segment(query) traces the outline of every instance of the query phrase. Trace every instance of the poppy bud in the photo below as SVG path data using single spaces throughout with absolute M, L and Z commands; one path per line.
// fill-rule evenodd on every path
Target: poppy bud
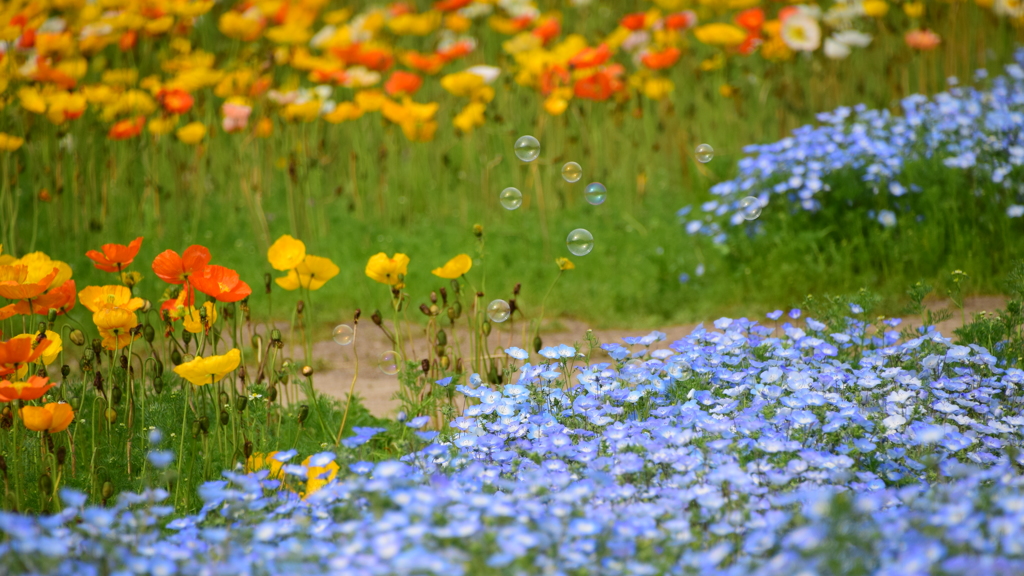
M 203 416 L 198 419 L 199 428 L 204 434 L 208 434 L 209 430 L 209 419 L 207 416 Z
M 513 294 L 514 296 L 518 296 L 520 292 L 521 288 L 521 283 L 517 283 L 514 288 L 513 290 Z
M 453 290 L 453 293 L 457 295 L 461 293 L 461 286 L 457 280 L 453 278 L 450 282 L 451 285 Z
M 265 287 L 265 293 L 270 295 L 272 287 L 272 278 L 271 274 L 267 273 L 264 275 Z
M 93 385 L 97 392 L 102 393 L 103 391 L 103 377 L 98 370 L 94 375 L 93 381 Z
M 43 473 L 39 478 L 39 488 L 41 493 L 45 495 L 50 495 L 53 489 L 53 485 L 51 477 L 47 474 Z
M 269 402 L 275 402 L 278 396 L 278 392 L 276 386 L 271 386 L 268 391 L 268 398 Z
M 248 400 L 246 396 L 238 396 L 236 400 L 236 408 L 238 412 L 243 412 L 247 405 Z
M 455 308 L 451 306 L 450 305 L 447 309 L 447 314 L 451 323 L 452 321 L 453 324 L 457 317 L 455 312 Z
M 91 346 L 92 350 L 96 356 L 100 356 L 103 350 L 102 343 L 102 339 L 96 338 L 91 341 Z
M 67 454 L 67 450 L 65 446 L 61 446 L 57 448 L 55 456 L 56 456 L 57 463 L 60 467 L 65 463 Z
M 117 411 L 112 408 L 108 408 L 105 412 L 105 416 L 108 422 L 112 424 L 116 422 L 117 418 Z
M 448 356 L 443 354 L 440 358 L 440 364 L 441 368 L 446 370 L 449 368 L 450 364 L 450 360 Z
M 431 303 L 436 304 L 438 300 L 436 292 L 432 291 L 431 292 L 429 297 L 431 302 Z
M 474 224 L 473 227 L 473 233 L 477 238 L 481 238 L 483 235 L 483 226 L 479 224 Z
M 516 300 L 513 298 L 508 301 L 509 307 L 509 316 L 511 316 L 517 309 L 517 307 Z
M 48 312 L 48 317 L 47 315 L 48 322 L 51 326 L 55 321 L 57 316 L 57 310 L 55 309 L 50 309 Z
M 420 310 L 424 315 L 429 316 L 431 315 L 429 307 L 425 304 L 421 304 L 419 307 Z
M 221 409 L 219 417 L 220 424 L 223 426 L 227 426 L 230 422 L 230 418 L 228 412 Z
M 200 320 L 205 321 L 208 316 L 207 309 L 204 305 L 203 307 L 199 308 L 198 312 L 200 319 Z
M 491 332 L 491 325 L 489 321 L 485 320 L 482 324 L 482 331 L 485 336 L 489 336 Z
M 271 332 L 271 340 L 275 343 L 280 342 L 282 338 L 282 336 L 280 330 L 275 328 Z
M 498 384 L 498 373 L 495 365 L 493 363 L 490 367 L 488 374 L 488 381 L 493 384 Z
M 75 329 L 70 332 L 69 337 L 72 343 L 78 346 L 82 346 L 85 342 L 85 338 L 83 333 L 80 329 Z
M 143 329 L 143 336 L 147 343 L 152 343 L 155 338 L 155 330 L 152 325 L 147 323 Z
M 62 377 L 66 379 L 69 375 L 71 370 L 69 365 L 65 364 L 63 365 L 62 365 L 60 370 Z
M 297 421 L 301 426 L 308 417 L 309 413 L 309 409 L 308 405 L 301 405 L 297 417 Z
M 313 371 L 312 367 L 308 366 L 304 366 L 301 370 L 302 375 L 307 378 L 312 376 L 313 375 Z
M 153 388 L 157 395 L 161 394 L 164 384 L 161 376 L 156 376 L 153 380 Z
M 436 316 L 439 312 L 439 307 L 435 304 L 434 304 L 429 307 L 429 312 L 430 316 Z
M 81 370 L 86 373 L 91 371 L 92 370 L 92 366 L 90 362 L 84 359 L 80 359 L 79 362 Z
M 296 310 L 297 314 L 301 315 L 303 313 L 305 304 L 303 300 L 299 300 L 296 305 Z
M 482 298 L 484 297 L 484 293 L 482 291 L 478 291 L 476 294 L 477 298 Z
M 430 366 L 430 361 L 427 359 L 423 359 L 421 362 L 421 368 L 425 375 L 429 372 Z
M 223 391 L 220 391 L 218 395 L 221 407 L 226 405 L 229 404 L 229 397 L 227 393 Z
M 163 363 L 159 360 L 154 358 L 154 371 L 157 376 L 162 376 L 163 370 L 164 372 L 164 367 Z
M 361 315 L 361 311 L 360 309 L 356 309 L 354 315 L 354 322 L 356 322 L 357 323 Z
M 114 492 L 114 487 L 112 483 L 108 480 L 102 484 L 101 493 L 103 500 L 105 501 L 112 497 Z
M 114 405 L 119 405 L 121 401 L 122 397 L 122 392 L 120 387 L 115 385 L 111 391 L 111 400 Z
M 144 300 L 143 307 L 142 305 L 141 312 L 144 314 L 148 313 L 152 308 L 152 303 L 148 300 Z
M 382 326 L 382 318 L 381 314 L 379 310 L 375 310 L 371 317 L 371 321 L 378 326 Z
M 534 338 L 533 342 L 534 352 L 538 354 L 540 350 L 543 346 L 541 337 L 538 335 Z
M 82 356 L 84 360 L 90 361 L 94 358 L 95 354 L 95 352 L 90 348 L 86 348 L 83 352 L 83 356 Z
M 247 459 L 251 457 L 253 452 L 253 444 L 250 440 L 246 440 L 243 445 L 243 454 Z
M 445 346 L 447 343 L 447 338 L 446 334 L 444 330 L 439 330 L 436 336 L 436 342 L 438 346 Z
M 200 425 L 198 420 L 192 422 L 191 427 L 191 431 L 193 439 L 194 438 L 198 437 L 198 436 L 200 432 Z
M 179 350 L 175 349 L 171 352 L 170 358 L 171 356 L 172 363 L 176 366 L 182 364 L 182 356 Z
M 453 309 L 454 307 L 455 315 L 456 319 L 461 317 L 462 309 L 462 307 L 461 302 L 457 301 L 454 304 Z
M 251 345 L 254 350 L 259 350 L 262 346 L 262 337 L 256 334 L 251 337 Z
M 54 449 L 54 442 L 52 436 L 48 434 L 44 436 L 46 444 L 46 448 L 48 452 L 53 453 Z
M 38 322 L 37 325 L 37 329 L 36 344 L 37 344 L 46 338 L 46 334 L 47 326 L 46 322 Z
M 183 329 L 181 338 L 183 342 L 186 346 L 190 343 L 192 338 L 192 334 L 186 330 Z
M 47 371 L 44 365 L 40 365 L 36 372 L 36 376 L 41 377 L 46 377 L 47 375 Z
M 443 287 L 442 286 L 439 290 L 441 296 L 442 302 L 443 305 L 447 305 L 447 290 Z M 436 304 L 436 299 L 435 302 Z
M 123 355 L 119 357 L 119 361 L 122 369 L 123 370 L 127 369 L 128 365 L 128 358 Z

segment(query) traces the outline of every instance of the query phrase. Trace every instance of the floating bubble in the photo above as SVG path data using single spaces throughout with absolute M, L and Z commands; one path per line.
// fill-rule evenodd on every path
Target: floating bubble
M 378 358 L 378 368 L 385 374 L 390 375 L 394 375 L 399 372 L 401 361 L 401 355 L 394 351 L 385 351 Z
M 584 196 L 587 202 L 592 205 L 599 205 L 603 203 L 607 196 L 607 192 L 606 188 L 603 184 L 596 182 L 587 185 L 584 191 Z
M 509 318 L 511 311 L 510 305 L 507 301 L 499 299 L 494 299 L 487 307 L 487 315 L 490 320 L 497 323 L 503 322 Z
M 534 136 L 526 135 L 521 137 L 515 142 L 514 149 L 515 155 L 521 160 L 525 162 L 531 162 L 535 160 L 539 157 L 540 149 L 540 143 Z
M 499 195 L 499 200 L 502 206 L 507 210 L 514 210 L 520 207 L 522 203 L 522 194 L 516 187 L 507 187 Z
M 354 331 L 352 327 L 346 324 L 342 324 L 335 327 L 333 331 L 333 340 L 338 344 L 344 346 L 350 345 L 354 339 Z
M 751 195 L 740 200 L 739 205 L 743 217 L 747 220 L 753 220 L 759 217 L 762 212 L 762 207 L 759 199 Z
M 582 176 L 582 168 L 578 163 L 570 161 L 564 164 L 562 168 L 562 176 L 565 181 L 570 183 L 574 183 L 580 180 Z
M 590 253 L 594 245 L 593 235 L 585 229 L 574 229 L 567 237 L 566 241 L 568 249 L 573 255 L 580 256 L 584 256 Z
M 714 154 L 714 150 L 710 145 L 706 144 L 701 144 L 696 147 L 695 153 L 697 160 L 702 163 L 706 163 L 713 159 Z
M 689 379 L 692 373 L 691 366 L 685 361 L 680 360 L 670 364 L 667 371 L 672 378 L 676 380 L 685 380 Z

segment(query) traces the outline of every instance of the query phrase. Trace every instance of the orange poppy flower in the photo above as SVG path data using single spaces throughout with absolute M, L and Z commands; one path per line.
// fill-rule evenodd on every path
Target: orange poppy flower
M 68 403 L 49 403 L 42 407 L 34 406 L 26 406 L 19 411 L 23 423 L 27 429 L 40 432 L 45 431 L 52 433 L 57 433 L 65 430 L 74 419 L 73 409 Z
M 44 292 L 60 271 L 56 266 L 51 272 L 34 283 L 25 283 L 28 276 L 28 267 L 21 265 L 0 266 L 0 296 L 12 300 L 21 300 L 35 298 Z
M 201 274 L 211 258 L 208 248 L 198 245 L 189 246 L 181 255 L 172 250 L 167 250 L 159 254 L 153 261 L 152 268 L 158 277 L 168 283 L 181 285 L 187 282 L 190 275 Z
M 473 51 L 474 47 L 473 43 L 464 40 L 456 42 L 449 46 L 441 50 L 437 50 L 436 54 L 446 62 L 468 55 Z
M 144 237 L 138 237 L 128 245 L 114 244 L 105 244 L 101 247 L 101 251 L 91 250 L 86 252 L 86 256 L 94 261 L 94 266 L 98 269 L 107 272 L 119 272 L 132 263 L 140 248 Z
M 415 9 L 406 2 L 397 2 L 390 5 L 388 8 L 389 15 L 393 17 L 414 13 Z
M 432 75 L 437 73 L 444 66 L 445 61 L 441 56 L 434 54 L 424 55 L 412 50 L 402 53 L 400 58 L 403 64 L 408 67 Z
M 5 320 L 14 316 L 18 314 L 16 304 L 9 304 L 0 308 L 0 321 Z
M 102 346 L 106 349 L 115 351 L 126 346 L 138 337 L 138 333 L 134 335 L 130 332 L 138 323 L 136 313 L 120 308 L 105 308 L 93 314 L 93 321 L 97 328 L 102 339 Z
M 546 18 L 530 32 L 532 35 L 541 39 L 544 44 L 546 44 L 560 33 L 561 30 L 560 23 L 557 18 Z
M 331 83 L 337 85 L 345 83 L 348 77 L 344 70 L 338 69 L 325 69 L 319 68 L 311 71 L 309 77 L 311 81 L 321 84 Z
M 137 32 L 133 30 L 129 30 L 122 34 L 119 40 L 119 48 L 123 53 L 133 49 L 137 42 Z
M 354 63 L 362 65 L 372 70 L 379 71 L 383 71 L 389 69 L 393 64 L 394 60 L 393 55 L 388 52 L 383 50 L 377 49 L 364 50 L 360 49 L 355 55 L 354 59 Z
M 629 30 L 633 31 L 642 30 L 645 26 L 646 15 L 643 11 L 638 13 L 626 14 L 620 21 L 620 25 Z
M 674 47 L 670 47 L 658 52 L 648 52 L 641 57 L 641 61 L 648 69 L 657 70 L 667 68 L 673 65 L 679 60 L 681 53 L 679 49 Z
M 112 126 L 108 134 L 108 138 L 115 140 L 125 140 L 139 135 L 145 125 L 145 116 L 139 116 L 135 118 L 123 120 L 116 123 Z
M 444 12 L 454 11 L 460 9 L 469 5 L 474 0 L 442 0 L 434 3 L 434 9 Z
M 35 361 L 44 353 L 50 341 L 44 338 L 38 342 L 33 338 L 13 338 L 5 342 L 0 341 L 0 376 L 14 372 L 21 366 Z
M 581 69 L 595 67 L 600 65 L 607 61 L 611 56 L 611 52 L 608 46 L 604 43 L 594 48 L 584 48 L 569 60 L 570 67 L 577 69 Z
M 35 314 L 46 315 L 51 310 L 55 310 L 58 315 L 64 314 L 73 309 L 76 303 L 76 285 L 74 279 L 69 279 L 56 288 L 50 290 L 31 300 L 23 300 L 12 305 L 15 314 L 26 315 Z M 0 311 L 0 320 L 4 317 Z
M 904 40 L 908 47 L 913 49 L 925 51 L 932 50 L 938 47 L 941 42 L 939 35 L 929 30 L 911 30 L 905 34 Z
M 0 381 L 0 402 L 10 402 L 16 400 L 35 400 L 41 397 L 51 388 L 57 383 L 49 383 L 48 378 L 32 375 L 27 382 L 11 382 L 7 380 Z
M 735 18 L 736 24 L 751 32 L 756 32 L 761 30 L 765 20 L 765 16 L 763 10 L 759 8 L 752 8 L 740 12 Z
M 553 65 L 545 69 L 540 78 L 540 88 L 543 95 L 548 96 L 554 89 L 571 84 L 571 77 L 568 71 L 563 67 L 559 65 Z
M 157 95 L 157 99 L 161 104 L 165 111 L 171 114 L 183 114 L 190 110 L 194 103 L 194 98 L 186 91 L 179 89 L 172 89 L 170 90 L 161 90 Z
M 666 28 L 673 30 L 685 30 L 695 25 L 697 21 L 696 14 L 690 10 L 666 16 L 664 22 Z
M 577 81 L 574 87 L 574 94 L 580 98 L 600 101 L 608 99 L 611 95 L 623 87 L 622 83 L 614 77 L 612 73 L 607 70 L 602 70 Z
M 247 283 L 241 281 L 237 272 L 228 268 L 217 265 L 207 265 L 200 274 L 196 274 L 190 277 L 190 282 L 195 289 L 222 302 L 236 302 L 245 298 L 251 294 L 251 289 Z
M 405 95 L 412 96 L 421 86 L 423 81 L 421 77 L 416 74 L 399 70 L 392 73 L 383 87 L 388 95 L 393 97 L 401 95 Z
M 36 81 L 42 83 L 52 83 L 66 90 L 74 88 L 77 84 L 76 80 L 62 71 L 52 68 L 46 60 L 45 57 L 37 57 L 36 71 L 32 74 L 32 78 Z

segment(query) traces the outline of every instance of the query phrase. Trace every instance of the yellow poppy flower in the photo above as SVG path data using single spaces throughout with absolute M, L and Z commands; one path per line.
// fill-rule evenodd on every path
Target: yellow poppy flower
M 556 258 L 555 262 L 558 267 L 560 271 L 564 271 L 576 269 L 573 262 L 567 258 L 563 257 L 558 257 L 560 258 Z
M 328 258 L 311 255 L 306 255 L 302 262 L 289 272 L 287 276 L 276 279 L 276 283 L 285 290 L 297 290 L 300 286 L 312 290 L 318 290 L 329 280 L 338 274 L 340 269 Z
M 197 386 L 201 386 L 218 382 L 228 374 L 237 369 L 240 364 L 241 359 L 239 350 L 236 348 L 223 355 L 212 356 L 205 358 L 198 356 L 191 361 L 180 364 L 173 369 L 175 373 Z
M 420 14 L 405 13 L 394 17 L 388 20 L 387 25 L 392 32 L 397 35 L 405 35 L 424 36 L 431 33 L 440 26 L 442 19 L 440 12 L 431 10 Z
M 467 273 L 472 268 L 472 260 L 467 254 L 460 254 L 451 259 L 442 267 L 432 270 L 432 274 L 441 278 L 448 279 L 456 279 Z
M 441 80 L 441 84 L 444 89 L 453 95 L 459 97 L 470 97 L 478 90 L 487 85 L 482 77 L 473 73 L 465 71 L 446 75 Z
M 470 102 L 453 120 L 453 125 L 464 133 L 470 133 L 475 128 L 483 125 L 485 121 L 484 117 L 485 105 L 479 102 Z
M 25 110 L 37 114 L 43 114 L 46 110 L 46 102 L 38 90 L 34 88 L 24 87 L 18 91 L 18 96 L 21 105 Z
M 357 104 L 350 102 L 341 102 L 329 113 L 324 115 L 323 119 L 329 123 L 336 124 L 350 120 L 354 120 L 360 118 L 364 112 Z
M 661 100 L 670 94 L 674 89 L 674 84 L 670 79 L 657 77 L 647 78 L 643 85 L 643 92 L 646 97 L 652 100 Z
M 887 13 L 889 9 L 888 3 L 883 0 L 865 0 L 862 4 L 862 10 L 866 16 L 878 18 L 884 17 Z
M 368 262 L 364 273 L 373 280 L 396 288 L 400 288 L 404 287 L 404 277 L 407 273 L 407 269 L 409 262 L 409 257 L 401 253 L 397 253 L 392 257 L 388 257 L 385 253 L 381 252 L 371 257 Z
M 207 302 L 202 305 L 206 312 L 206 316 L 205 321 L 200 315 L 199 310 L 191 306 L 186 308 L 182 315 L 184 329 L 193 334 L 198 334 L 204 331 L 209 326 L 213 325 L 217 319 L 217 315 L 216 308 L 213 302 Z
M 207 130 L 206 126 L 200 122 L 192 122 L 176 130 L 176 137 L 182 142 L 189 145 L 193 145 L 197 144 L 205 138 Z
M 118 308 L 133 312 L 144 306 L 145 302 L 142 298 L 132 296 L 131 292 L 127 287 L 119 285 L 109 285 L 107 286 L 90 286 L 85 288 L 78 293 L 78 297 L 81 304 L 94 313 L 106 308 Z
M 118 308 L 105 308 L 93 314 L 93 321 L 103 338 L 102 345 L 107 350 L 117 350 L 130 344 L 138 335 L 132 336 L 131 331 L 138 323 L 135 313 L 130 311 Z
M 263 470 L 269 470 L 269 478 L 278 478 L 282 477 L 281 471 L 283 463 L 273 458 L 279 451 L 274 451 L 266 454 L 260 453 L 253 453 L 246 461 L 246 472 L 257 472 Z
M 24 139 L 10 134 L 0 132 L 0 151 L 9 152 L 18 150 L 24 144 Z
M 324 487 L 331 481 L 335 479 L 340 468 L 336 461 L 331 461 L 325 466 L 309 466 L 312 457 L 307 457 L 301 464 L 307 468 L 307 478 L 305 496 L 308 496 Z
M 742 43 L 746 40 L 747 34 L 743 29 L 733 25 L 721 23 L 713 23 L 697 27 L 694 31 L 696 38 L 701 42 L 712 46 L 731 47 L 736 46 Z
M 269 249 L 267 256 L 269 262 L 274 269 L 282 271 L 290 270 L 296 268 L 303 260 L 306 256 L 306 249 L 305 244 L 289 235 L 281 235 Z
M 50 365 L 55 361 L 62 350 L 62 340 L 59 334 L 51 330 L 45 331 L 45 339 L 49 342 L 39 358 L 40 358 L 45 365 Z M 33 340 L 37 339 L 37 334 L 22 334 L 17 336 L 12 337 L 11 340 L 21 338 Z M 27 365 L 22 365 L 22 370 L 19 370 L 19 376 L 22 375 L 24 369 L 27 369 Z
M 57 267 L 58 272 L 48 284 L 46 289 L 51 289 L 65 283 L 72 275 L 72 271 L 70 267 L 67 263 L 51 259 L 47 254 L 37 251 L 26 255 L 14 261 L 13 264 L 26 266 L 28 271 L 26 282 L 33 283 L 38 281 L 47 276 Z
M 70 405 L 66 403 L 49 403 L 42 407 L 36 406 L 27 406 L 20 409 L 20 415 L 23 423 L 27 429 L 40 432 L 45 431 L 52 433 L 57 433 L 65 430 L 74 419 L 74 414 Z
M 157 136 L 167 134 L 174 130 L 177 124 L 178 116 L 172 116 L 152 118 L 147 124 L 147 128 L 150 133 Z

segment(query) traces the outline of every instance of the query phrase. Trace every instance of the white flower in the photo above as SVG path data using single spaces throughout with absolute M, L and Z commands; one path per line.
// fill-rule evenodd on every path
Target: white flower
M 1024 216 L 1024 206 L 1020 205 L 1012 205 L 1007 208 L 1007 216 L 1011 218 L 1015 218 L 1019 217 Z
M 810 52 L 815 50 L 821 45 L 821 30 L 817 21 L 812 17 L 803 13 L 797 13 L 786 19 L 781 28 L 781 36 L 786 45 L 793 50 Z
M 831 36 L 837 41 L 852 47 L 867 47 L 872 42 L 873 38 L 870 34 L 865 33 L 854 30 L 845 30 L 843 31 L 836 32 Z
M 834 59 L 844 59 L 850 55 L 851 51 L 850 46 L 833 38 L 827 38 L 824 42 L 823 51 L 827 58 Z
M 480 65 L 474 65 L 465 71 L 478 76 L 487 84 L 490 84 L 494 82 L 500 74 L 501 70 L 500 68 L 494 66 Z

